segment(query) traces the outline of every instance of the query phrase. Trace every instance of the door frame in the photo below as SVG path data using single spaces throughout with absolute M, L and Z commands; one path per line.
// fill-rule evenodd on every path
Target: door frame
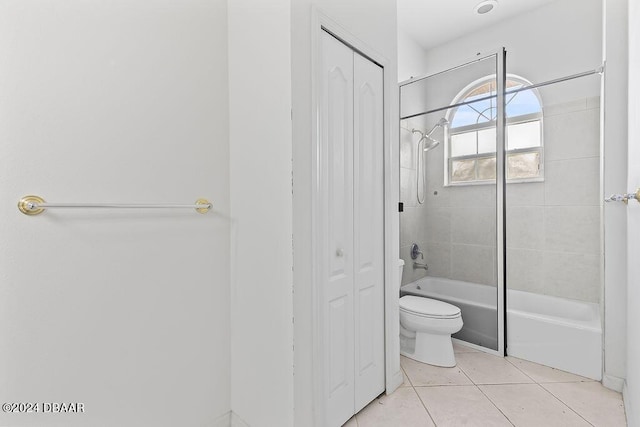
M 320 90 L 320 62 L 321 48 L 320 41 L 322 32 L 326 31 L 357 52 L 378 65 L 383 69 L 383 163 L 384 179 L 383 190 L 384 210 L 383 214 L 384 240 L 384 270 L 385 386 L 387 394 L 393 392 L 403 381 L 399 363 L 399 310 L 398 245 L 393 243 L 399 241 L 398 214 L 399 179 L 393 179 L 400 172 L 394 165 L 399 154 L 392 143 L 393 122 L 392 107 L 393 100 L 392 89 L 397 87 L 397 83 L 391 80 L 392 73 L 388 72 L 392 61 L 355 36 L 317 7 L 312 6 L 311 17 L 311 96 L 312 108 L 311 127 L 312 131 L 311 140 L 311 189 L 312 287 L 312 348 L 314 417 L 315 425 L 324 426 L 325 407 L 323 396 L 323 383 L 324 379 L 322 353 L 321 299 L 319 292 L 320 279 L 318 267 L 321 257 L 315 242 L 320 241 L 319 220 L 319 159 L 320 140 L 319 136 Z

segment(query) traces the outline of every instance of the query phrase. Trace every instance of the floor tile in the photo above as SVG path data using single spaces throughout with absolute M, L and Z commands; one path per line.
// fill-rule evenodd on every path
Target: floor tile
M 416 391 L 438 427 L 476 426 L 481 427 L 508 427 L 513 425 L 507 419 L 476 386 L 441 386 L 437 387 L 417 387 Z
M 591 379 L 549 367 L 532 362 L 512 357 L 505 358 L 528 376 L 532 378 L 535 382 L 542 383 L 569 382 L 583 382 L 594 381 Z
M 415 391 L 412 387 L 403 387 L 398 389 L 390 395 L 381 397 L 376 399 L 356 415 L 357 427 L 385 427 L 400 426 L 423 427 L 436 427 Z
M 475 353 L 480 352 L 480 351 L 464 345 L 454 342 L 453 343 L 454 354 L 463 353 Z
M 574 427 L 587 426 L 591 425 L 538 384 L 504 384 L 502 385 L 484 385 L 479 387 L 487 396 L 510 420 L 516 427 Z
M 497 384 L 520 383 L 533 383 L 533 381 L 504 358 L 484 353 L 479 352 L 477 353 L 464 353 L 456 355 L 456 359 L 460 368 L 476 384 Z
M 405 370 L 401 366 L 401 370 L 403 377 L 403 383 L 399 386 L 402 387 L 412 387 L 412 385 L 409 379 L 406 374 Z
M 439 367 L 415 361 L 403 356 L 401 359 L 401 364 L 413 386 L 459 385 L 471 385 L 473 384 L 462 371 L 459 367 L 447 368 Z
M 354 416 L 349 419 L 342 427 L 358 427 L 358 423 L 357 422 L 355 414 Z
M 543 384 L 542 386 L 596 427 L 600 426 L 607 427 L 614 427 L 627 426 L 624 407 L 621 394 L 603 387 L 599 382 L 584 382 L 582 383 L 569 383 Z

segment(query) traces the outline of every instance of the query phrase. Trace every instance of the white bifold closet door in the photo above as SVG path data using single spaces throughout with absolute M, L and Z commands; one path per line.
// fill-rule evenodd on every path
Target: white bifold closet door
M 321 40 L 322 48 L 319 121 L 320 125 L 318 225 L 320 237 L 319 294 L 322 305 L 319 322 L 322 339 L 325 418 L 328 426 L 339 426 L 384 391 L 384 320 L 383 145 L 383 69 L 324 31 Z

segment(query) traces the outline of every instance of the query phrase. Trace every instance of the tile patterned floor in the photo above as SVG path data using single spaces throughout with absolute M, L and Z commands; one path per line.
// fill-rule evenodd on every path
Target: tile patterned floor
M 384 395 L 375 400 L 347 422 L 344 427 L 452 427 L 465 426 L 490 427 L 494 426 L 539 427 L 568 427 L 572 426 L 619 427 L 627 426 L 621 395 L 602 386 L 599 382 L 530 362 L 510 357 L 500 358 L 463 346 L 454 344 L 457 366 L 453 368 L 440 368 L 424 364 L 402 357 L 401 362 L 404 378 L 402 386 L 388 397 Z

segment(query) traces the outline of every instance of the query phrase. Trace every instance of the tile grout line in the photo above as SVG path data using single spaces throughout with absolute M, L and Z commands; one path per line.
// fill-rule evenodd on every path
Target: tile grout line
M 509 364 L 515 368 L 524 375 L 532 381 L 537 384 L 537 381 L 521 369 L 512 362 L 511 361 L 511 360 L 506 357 L 508 356 L 504 356 L 504 360 L 506 360 Z
M 414 386 L 411 387 L 418 398 L 426 412 L 427 412 L 427 414 L 431 420 L 434 426 L 434 427 L 438 427 L 436 422 L 432 415 L 430 413 L 426 406 L 425 402 L 424 402 Z
M 546 365 L 544 365 L 524 359 L 520 359 L 512 356 L 506 356 L 505 359 L 512 365 L 533 381 L 538 384 L 548 384 L 571 383 L 584 383 L 597 382 L 597 381 L 589 378 L 583 377 L 579 375 L 569 372 L 560 370 Z M 522 369 L 518 367 L 515 363 L 510 360 L 511 358 L 521 360 L 529 363 L 538 365 L 552 370 L 556 370 L 560 372 L 583 378 L 586 378 L 583 380 L 557 381 L 544 381 L 540 382 L 536 380 Z
M 515 425 L 510 419 L 497 405 L 479 386 L 475 386 L 485 397 L 507 420 L 511 425 L 515 427 Z
M 539 387 L 569 409 L 570 410 L 590 425 L 592 426 L 594 425 L 587 420 L 580 414 L 548 390 L 540 383 L 517 366 L 506 357 L 503 358 L 522 373 L 529 378 Z
M 483 394 L 492 405 L 500 412 L 511 425 L 515 427 L 515 425 L 506 415 L 484 392 L 480 387 L 479 385 L 474 382 L 471 378 L 464 370 L 460 365 L 459 368 L 463 373 L 472 383 L 478 391 Z
M 544 385 L 539 383 L 535 383 L 540 387 L 547 393 L 557 400 L 562 404 L 568 408 L 586 422 L 591 426 L 595 426 L 585 418 L 579 413 L 566 403 L 550 391 L 544 387 Z
M 416 389 L 416 386 L 414 386 L 409 376 L 401 364 L 401 368 L 411 387 L 421 403 L 427 414 L 433 423 L 434 426 L 437 427 L 437 425 L 435 421 L 426 406 Z
M 405 369 L 401 366 L 401 369 L 404 375 L 404 379 L 405 377 L 409 383 L 410 388 L 411 387 L 415 387 L 408 374 L 407 374 Z
M 506 357 L 504 358 L 513 366 L 534 382 L 538 386 L 547 393 L 554 397 L 558 401 L 569 409 L 590 425 L 594 426 L 580 414 L 548 390 L 540 383 L 517 366 Z
M 459 364 L 460 363 L 456 362 L 456 365 L 465 376 L 471 383 L 473 385 L 477 387 L 477 385 Z

